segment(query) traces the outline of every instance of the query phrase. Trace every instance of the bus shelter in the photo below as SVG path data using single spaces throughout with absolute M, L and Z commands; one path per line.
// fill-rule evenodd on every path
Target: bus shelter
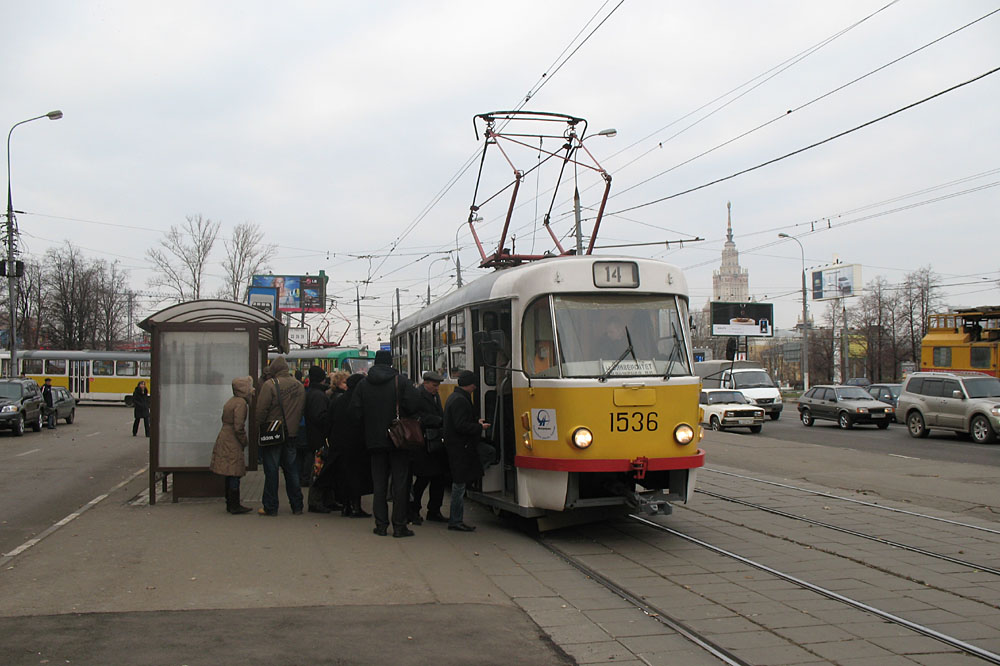
M 224 495 L 224 479 L 209 470 L 212 451 L 221 423 L 222 407 L 232 395 L 231 381 L 236 377 L 249 375 L 257 380 L 266 364 L 268 350 L 273 349 L 283 354 L 288 352 L 287 327 L 269 314 L 241 303 L 221 300 L 195 300 L 167 307 L 139 323 L 139 327 L 151 334 L 151 416 L 149 480 L 151 504 L 155 504 L 157 480 L 162 480 L 166 489 L 167 475 L 172 475 L 174 503 L 181 497 L 220 497 Z M 257 470 L 257 425 L 252 417 L 248 424 L 248 469 Z

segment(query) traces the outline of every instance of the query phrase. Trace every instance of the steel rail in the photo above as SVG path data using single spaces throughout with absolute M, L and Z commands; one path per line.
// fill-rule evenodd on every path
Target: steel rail
M 766 480 L 707 467 L 703 467 L 701 471 L 706 471 L 765 484 L 799 491 L 842 501 L 854 503 L 898 513 L 937 521 L 953 525 L 1000 535 L 1000 530 L 961 522 L 920 513 L 896 508 L 878 504 L 795 486 Z
M 714 498 L 761 510 L 772 514 L 818 526 L 916 553 L 968 567 L 974 570 L 1000 575 L 1000 569 L 998 569 L 927 550 L 914 546 L 853 530 L 769 507 L 744 500 L 719 494 L 698 488 L 695 492 L 705 494 Z
M 994 653 L 951 636 L 874 607 L 859 601 L 777 570 L 755 561 L 634 514 L 628 514 L 631 519 L 660 531 L 666 532 L 719 554 L 736 560 L 784 580 L 795 584 L 821 595 L 877 616 L 883 619 L 908 628 L 916 632 L 939 641 L 994 664 L 1000 665 L 1000 654 Z

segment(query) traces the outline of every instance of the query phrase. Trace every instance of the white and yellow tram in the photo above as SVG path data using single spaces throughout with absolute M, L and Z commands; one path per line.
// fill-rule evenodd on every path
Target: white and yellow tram
M 131 405 L 133 391 L 141 379 L 149 385 L 151 368 L 149 351 L 78 351 L 56 350 L 24 350 L 17 353 L 18 369 L 16 374 L 33 379 L 40 385 L 49 377 L 53 385 L 67 388 L 76 399 L 86 401 L 117 402 Z M 8 376 L 10 353 L 6 351 L 1 354 L 4 376 Z
M 678 267 L 652 259 L 587 256 L 554 257 L 494 272 L 442 298 L 413 315 L 402 319 L 393 329 L 392 346 L 396 368 L 418 381 L 422 373 L 432 369 L 447 377 L 441 388 L 443 398 L 455 389 L 457 373 L 468 368 L 478 374 L 481 390 L 473 396 L 482 417 L 493 424 L 487 436 L 497 450 L 497 464 L 488 467 L 480 487 L 469 496 L 496 508 L 557 525 L 628 507 L 668 514 L 671 501 L 689 501 L 694 491 L 696 470 L 703 465 L 698 398 L 700 379 L 693 374 L 686 279 Z

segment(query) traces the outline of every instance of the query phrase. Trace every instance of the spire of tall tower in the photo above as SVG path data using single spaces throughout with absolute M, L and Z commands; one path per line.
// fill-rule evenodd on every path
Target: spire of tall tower
M 727 242 L 733 242 L 733 236 L 731 218 L 731 202 L 727 202 Z

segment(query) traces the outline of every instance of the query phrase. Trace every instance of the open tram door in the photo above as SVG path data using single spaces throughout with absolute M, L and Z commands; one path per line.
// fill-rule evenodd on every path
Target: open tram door
M 486 432 L 485 439 L 495 450 L 494 464 L 486 468 L 480 491 L 485 495 L 498 495 L 510 501 L 515 501 L 516 483 L 514 457 L 513 398 L 511 384 L 511 309 L 509 303 L 480 308 L 473 308 L 472 313 L 474 349 L 473 359 L 475 370 L 481 381 L 481 391 L 474 397 L 479 413 L 492 425 Z

